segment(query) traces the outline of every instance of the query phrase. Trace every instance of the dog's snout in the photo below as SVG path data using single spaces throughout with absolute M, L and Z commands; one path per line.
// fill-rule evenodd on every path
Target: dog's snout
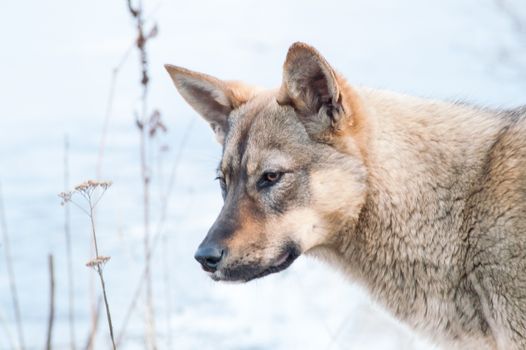
M 224 254 L 224 250 L 222 248 L 215 246 L 208 246 L 200 246 L 194 256 L 197 261 L 202 265 L 203 269 L 209 272 L 215 272 Z

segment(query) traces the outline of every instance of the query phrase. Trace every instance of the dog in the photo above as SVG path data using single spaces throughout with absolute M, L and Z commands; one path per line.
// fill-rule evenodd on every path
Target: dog
M 458 103 L 442 102 L 350 85 L 315 48 L 303 43 L 295 43 L 290 47 L 284 64 L 282 85 L 278 89 L 266 90 L 235 81 L 227 81 L 171 65 L 165 66 L 180 94 L 210 125 L 223 151 L 217 174 L 224 202 L 221 212 L 194 256 L 213 280 L 220 281 L 248 281 L 284 270 L 302 253 L 322 259 L 365 287 L 372 297 L 398 319 L 439 345 L 461 349 L 526 349 L 526 108 L 494 110 Z

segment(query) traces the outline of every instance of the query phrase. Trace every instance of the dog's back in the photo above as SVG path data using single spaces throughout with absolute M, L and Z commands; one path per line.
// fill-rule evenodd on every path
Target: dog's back
M 526 121 L 526 107 L 512 111 L 499 113 L 499 117 L 505 121 L 487 154 L 486 163 L 482 169 L 480 183 L 473 193 L 469 203 L 473 208 L 465 220 L 466 238 L 466 273 L 480 299 L 483 313 L 500 349 L 526 349 Z
M 340 255 L 352 266 L 360 267 L 349 271 L 363 281 L 380 303 L 384 304 L 397 316 L 431 337 L 463 349 L 526 349 L 526 107 L 510 111 L 492 111 L 469 106 L 423 100 L 385 92 L 365 91 L 364 101 L 370 100 L 376 117 L 377 140 L 370 145 L 371 190 L 352 243 L 342 245 L 349 248 Z

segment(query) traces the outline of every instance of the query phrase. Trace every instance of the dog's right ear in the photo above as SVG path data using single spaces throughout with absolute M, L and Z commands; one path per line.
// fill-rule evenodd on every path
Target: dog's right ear
M 172 65 L 166 64 L 165 67 L 172 79 L 177 89 L 182 96 L 190 105 L 196 111 L 209 123 L 215 134 L 218 142 L 222 144 L 226 133 L 228 129 L 228 118 L 232 110 L 237 108 L 254 96 L 256 89 L 239 82 L 224 81 L 208 75 Z
M 349 93 L 350 91 L 343 79 L 338 76 L 334 70 L 321 54 L 314 48 L 304 43 L 298 42 L 290 46 L 283 68 L 283 81 L 277 97 L 277 104 L 292 106 L 297 112 L 306 129 L 310 136 L 317 140 L 328 142 L 336 136 L 345 133 L 354 122 L 353 117 L 354 110 L 351 106 Z

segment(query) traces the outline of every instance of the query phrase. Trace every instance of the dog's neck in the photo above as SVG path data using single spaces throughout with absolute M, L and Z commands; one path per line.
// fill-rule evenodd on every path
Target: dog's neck
M 467 189 L 473 189 L 482 172 L 487 150 L 491 145 L 500 127 L 498 120 L 478 111 L 479 115 L 475 120 L 468 118 L 475 113 L 470 107 L 424 100 L 392 94 L 364 91 L 362 95 L 370 109 L 374 124 L 370 137 L 367 163 L 368 179 L 368 189 L 367 198 L 357 221 L 350 220 L 348 225 L 336 235 L 334 241 L 312 252 L 343 270 L 367 288 L 373 297 L 400 318 L 417 328 L 425 328 L 423 320 L 442 317 L 440 310 L 447 307 L 440 300 L 459 279 L 462 256 L 454 253 L 462 241 Z M 455 119 L 456 128 L 450 129 L 451 121 L 445 122 L 446 117 Z M 404 100 L 404 109 L 397 103 Z

